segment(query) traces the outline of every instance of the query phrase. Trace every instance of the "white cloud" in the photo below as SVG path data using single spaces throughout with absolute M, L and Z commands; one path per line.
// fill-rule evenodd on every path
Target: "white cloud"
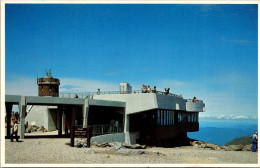
M 213 118 L 211 116 L 202 114 L 200 112 L 199 117 L 202 118 Z
M 200 118 L 209 119 L 225 120 L 233 120 L 248 119 L 257 119 L 257 118 L 256 116 L 252 116 L 238 115 L 237 116 L 231 115 L 225 115 L 223 114 L 219 115 L 215 116 L 217 115 L 214 116 L 202 114 L 200 112 L 200 116 L 199 116 Z
M 26 77 L 25 76 L 23 77 L 19 76 L 14 78 L 15 80 L 10 81 L 6 81 L 5 86 L 5 94 L 10 95 L 17 95 L 32 96 L 36 96 L 38 95 L 37 84 L 37 80 L 32 78 Z
M 241 116 L 236 116 L 232 118 L 234 119 L 249 119 L 249 117 L 248 116 L 244 116 L 240 115 Z
M 229 119 L 231 118 L 224 115 L 220 115 L 215 118 L 220 119 Z

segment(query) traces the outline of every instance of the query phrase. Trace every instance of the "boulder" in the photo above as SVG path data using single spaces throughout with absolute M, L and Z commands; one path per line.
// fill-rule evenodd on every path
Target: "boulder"
M 110 149 L 114 150 L 118 150 L 124 146 L 121 145 L 123 144 L 119 142 L 115 142 L 113 146 L 110 147 Z
M 189 145 L 194 146 L 199 146 L 203 144 L 206 144 L 206 142 L 202 141 L 193 141 L 189 143 L 191 144 Z
M 225 147 L 219 146 L 217 146 L 215 150 L 225 150 Z
M 213 150 L 216 150 L 218 146 L 219 145 L 211 144 L 206 144 L 205 148 L 209 148 Z
M 83 148 L 87 148 L 88 147 L 86 142 L 85 144 L 84 142 L 83 147 Z
M 132 145 L 124 144 L 123 147 L 133 149 L 146 149 L 146 145 L 134 144 Z
M 37 126 L 33 126 L 32 128 L 32 132 L 37 132 L 38 127 Z
M 242 151 L 242 150 L 244 147 L 244 145 L 230 145 L 226 147 L 225 150 L 228 151 Z
M 27 128 L 25 132 L 27 133 L 31 133 L 31 129 Z
M 74 145 L 74 147 L 80 148 L 83 147 L 83 144 L 77 141 L 76 142 Z
M 112 148 L 115 144 L 116 143 L 109 143 L 109 144 Z
M 44 127 L 42 126 L 40 126 L 37 131 L 43 131 L 44 129 Z
M 241 150 L 244 151 L 252 151 L 252 144 L 251 144 L 244 146 L 245 147 Z
M 105 143 L 100 144 L 100 147 L 104 147 L 103 148 L 107 147 L 111 147 L 109 143 L 107 142 L 103 142 Z
M 142 149 L 146 149 L 148 147 L 145 145 L 141 145 L 141 146 Z
M 91 141 L 91 146 L 97 146 L 99 144 L 95 141 L 93 141 L 92 143 Z
M 31 125 L 28 125 L 27 129 L 26 130 L 27 133 L 31 133 L 33 128 Z
M 198 147 L 203 148 L 206 148 L 206 144 L 202 144 Z M 197 145 L 198 146 L 198 144 L 194 144 Z

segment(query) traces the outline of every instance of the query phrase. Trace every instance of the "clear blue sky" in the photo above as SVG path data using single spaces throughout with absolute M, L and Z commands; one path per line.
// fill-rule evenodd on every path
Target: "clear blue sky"
M 45 69 L 51 69 L 53 76 L 61 79 L 61 91 L 95 91 L 99 86 L 103 90 L 118 90 L 120 82 L 129 82 L 136 89 L 140 89 L 142 84 L 156 85 L 160 90 L 166 87 L 170 87 L 172 93 L 181 94 L 186 98 L 190 98 L 194 96 L 205 101 L 207 112 L 201 115 L 205 118 L 253 118 L 257 118 L 258 50 L 258 30 L 257 5 L 164 5 L 110 4 L 98 5 L 92 4 L 76 5 L 70 4 L 64 5 L 60 4 L 56 5 L 40 4 L 35 5 L 23 4 L 8 4 L 6 8 L 5 24 L 6 28 L 6 94 L 12 94 L 37 95 L 37 87 L 36 83 L 37 73 L 41 77 L 45 75 Z

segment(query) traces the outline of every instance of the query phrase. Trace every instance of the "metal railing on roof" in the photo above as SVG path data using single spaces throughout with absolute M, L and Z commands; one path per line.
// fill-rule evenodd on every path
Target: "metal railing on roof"
M 155 92 L 149 91 L 148 91 L 145 93 L 142 92 L 142 90 L 133 90 L 132 92 L 120 91 L 115 91 L 95 92 L 87 92 L 71 93 L 53 93 L 50 95 L 55 97 L 70 98 L 92 98 L 92 96 L 97 95 L 114 94 L 150 94 Z M 160 91 L 156 91 L 156 94 L 171 96 L 173 96 L 179 98 L 184 98 L 180 95 L 174 94 L 175 93 L 170 93 L 166 94 L 165 92 Z

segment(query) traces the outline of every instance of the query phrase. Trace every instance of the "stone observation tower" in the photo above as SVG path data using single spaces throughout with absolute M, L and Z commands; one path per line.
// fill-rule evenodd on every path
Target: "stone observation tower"
M 43 78 L 38 78 L 37 76 L 38 92 L 38 96 L 47 96 L 58 97 L 59 91 L 60 80 L 57 78 L 53 78 L 51 75 L 51 70 L 47 71 L 49 72 L 46 71 L 46 76 Z

